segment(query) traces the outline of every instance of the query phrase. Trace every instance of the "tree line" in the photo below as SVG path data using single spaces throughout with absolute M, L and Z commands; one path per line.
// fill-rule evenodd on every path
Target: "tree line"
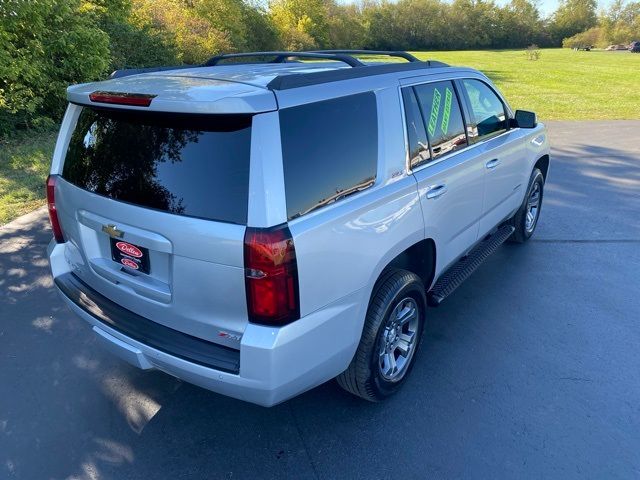
M 615 39 L 629 41 L 640 33 L 640 3 L 617 0 L 609 10 L 598 15 L 596 0 L 562 0 L 557 10 L 544 19 L 533 0 L 512 0 L 502 7 L 491 0 L 364 0 L 350 5 L 331 0 L 211 0 L 0 0 L 0 135 L 7 135 L 16 128 L 46 128 L 58 121 L 65 105 L 64 90 L 68 84 L 99 79 L 114 69 L 147 66 L 201 63 L 218 52 L 344 48 L 434 50 L 522 48 L 534 44 L 544 47 L 561 46 L 563 40 L 585 31 L 591 36 L 596 28 L 599 43 Z
M 601 12 L 597 17 L 590 14 L 584 18 L 589 19 L 578 33 L 564 36 L 563 46 L 570 47 L 594 46 L 603 48 L 609 45 L 627 45 L 632 41 L 640 41 L 640 1 L 628 2 L 624 0 L 615 0 L 606 11 Z

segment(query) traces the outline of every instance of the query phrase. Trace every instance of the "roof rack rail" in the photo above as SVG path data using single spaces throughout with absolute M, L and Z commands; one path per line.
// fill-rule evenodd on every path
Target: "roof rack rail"
M 435 68 L 448 67 L 449 65 L 438 61 L 428 60 L 423 61 L 404 51 L 352 50 L 320 50 L 299 52 L 291 51 L 273 51 L 221 54 L 213 57 L 203 64 L 197 65 L 169 66 L 116 70 L 108 78 L 119 78 L 131 75 L 177 69 L 205 67 L 218 65 L 223 60 L 236 58 L 259 57 L 272 57 L 266 62 L 258 63 L 286 63 L 289 58 L 300 58 L 323 59 L 343 62 L 349 66 L 359 68 L 336 69 L 292 74 L 282 73 L 274 77 L 266 86 L 271 90 L 282 90 L 336 81 L 396 72 L 416 70 L 427 68 Z M 351 55 L 381 55 L 406 59 L 407 63 L 401 62 L 370 64 L 364 63 Z
M 272 60 L 264 63 L 285 63 L 287 59 L 292 57 L 299 58 L 324 59 L 340 61 L 352 67 L 361 67 L 366 65 L 350 55 L 335 53 L 313 52 L 274 51 L 266 51 L 264 52 L 248 52 L 240 53 L 220 54 L 213 57 L 203 64 L 203 66 L 214 66 L 218 65 L 220 61 L 230 59 L 252 57 L 274 57 Z
M 410 62 L 420 62 L 421 60 L 409 53 L 404 51 L 396 51 L 374 50 L 367 50 L 347 49 L 345 50 L 314 50 L 309 52 L 328 53 L 337 54 L 360 55 L 382 56 L 395 57 L 402 58 Z
M 365 68 L 335 69 L 304 73 L 282 73 L 271 80 L 267 85 L 268 89 L 278 91 L 345 80 L 392 73 L 402 72 L 406 72 L 428 68 L 440 68 L 449 67 L 448 64 L 436 61 L 428 60 L 427 61 L 384 63 L 380 63 L 376 65 L 369 64 Z

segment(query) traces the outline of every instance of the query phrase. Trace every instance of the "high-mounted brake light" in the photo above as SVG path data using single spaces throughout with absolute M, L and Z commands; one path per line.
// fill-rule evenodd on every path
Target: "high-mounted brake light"
M 266 229 L 248 227 L 245 234 L 244 246 L 245 279 L 248 311 L 250 322 L 278 326 L 282 326 L 298 319 L 300 315 L 297 264 L 293 239 L 287 225 L 282 225 L 277 227 Z
M 106 92 L 102 91 L 97 91 L 90 94 L 89 97 L 92 102 L 112 104 L 145 107 L 150 106 L 152 100 L 157 95 L 134 93 Z
M 48 209 L 53 235 L 57 243 L 64 243 L 64 238 L 63 233 L 59 221 L 55 201 L 55 187 L 57 179 L 57 175 L 51 175 L 47 178 L 46 189 Z

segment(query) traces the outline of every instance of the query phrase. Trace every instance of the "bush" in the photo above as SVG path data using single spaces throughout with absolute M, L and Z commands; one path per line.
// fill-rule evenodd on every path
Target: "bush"
M 538 46 L 534 44 L 533 44 L 526 48 L 525 54 L 527 59 L 528 60 L 532 61 L 536 61 L 541 57 L 541 53 Z
M 109 35 L 110 63 L 109 71 L 126 68 L 147 67 L 178 64 L 177 50 L 175 45 L 165 32 L 154 30 L 146 26 L 137 26 L 126 22 L 106 21 L 101 27 Z
M 240 17 L 243 10 L 232 2 L 225 1 L 220 4 L 220 8 L 216 15 L 208 14 L 213 8 L 210 1 L 193 2 L 193 7 L 186 3 L 175 1 L 135 0 L 135 14 L 139 24 L 144 26 L 150 31 L 165 34 L 176 47 L 176 55 L 179 62 L 187 64 L 198 64 L 205 61 L 217 53 L 224 52 L 232 52 L 237 50 L 237 42 L 244 42 L 243 24 Z M 229 11 L 229 28 L 219 28 L 220 16 L 223 11 Z
M 280 43 L 281 41 L 285 51 L 300 51 L 318 49 L 318 45 L 312 36 L 303 30 L 295 28 L 288 28 L 286 29 L 281 29 L 280 34 Z
M 561 45 L 565 48 L 579 48 L 591 46 L 602 45 L 603 42 L 602 37 L 602 29 L 599 27 L 594 27 L 585 31 L 564 39 Z
M 65 90 L 68 84 L 98 79 L 107 71 L 109 63 L 108 36 L 94 25 L 90 17 L 79 12 L 80 2 L 71 0 L 61 2 L 53 0 L 25 1 L 15 0 L 0 2 L 0 130 L 0 134 L 7 134 L 14 128 L 46 128 L 58 120 L 65 107 Z
M 323 0 L 273 0 L 269 5 L 270 19 L 278 32 L 282 43 L 286 49 L 302 49 L 327 48 L 329 44 L 328 6 L 331 2 Z

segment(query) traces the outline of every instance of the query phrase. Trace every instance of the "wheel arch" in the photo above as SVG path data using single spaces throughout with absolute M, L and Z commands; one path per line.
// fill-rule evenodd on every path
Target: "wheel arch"
M 425 307 L 427 306 L 426 299 L 426 292 L 430 287 L 434 279 L 436 271 L 436 260 L 437 256 L 436 243 L 433 238 L 424 238 L 406 247 L 398 253 L 392 252 L 391 255 L 395 253 L 395 257 L 378 265 L 370 279 L 368 290 L 364 295 L 360 313 L 359 316 L 362 320 L 359 330 L 358 343 L 361 337 L 367 312 L 376 293 L 379 287 L 389 275 L 398 269 L 409 271 L 416 274 L 423 282 L 425 289 Z M 354 353 L 357 345 L 354 348 Z
M 534 166 L 534 170 L 536 168 L 540 169 L 542 173 L 545 180 L 546 182 L 549 169 L 550 158 L 548 154 L 545 154 L 537 160 Z
M 420 241 L 410 246 L 400 253 L 389 262 L 382 271 L 378 278 L 382 278 L 384 272 L 390 269 L 400 269 L 409 271 L 414 273 L 419 276 L 428 291 L 434 278 L 436 265 L 436 256 L 437 254 L 435 240 L 428 238 Z

